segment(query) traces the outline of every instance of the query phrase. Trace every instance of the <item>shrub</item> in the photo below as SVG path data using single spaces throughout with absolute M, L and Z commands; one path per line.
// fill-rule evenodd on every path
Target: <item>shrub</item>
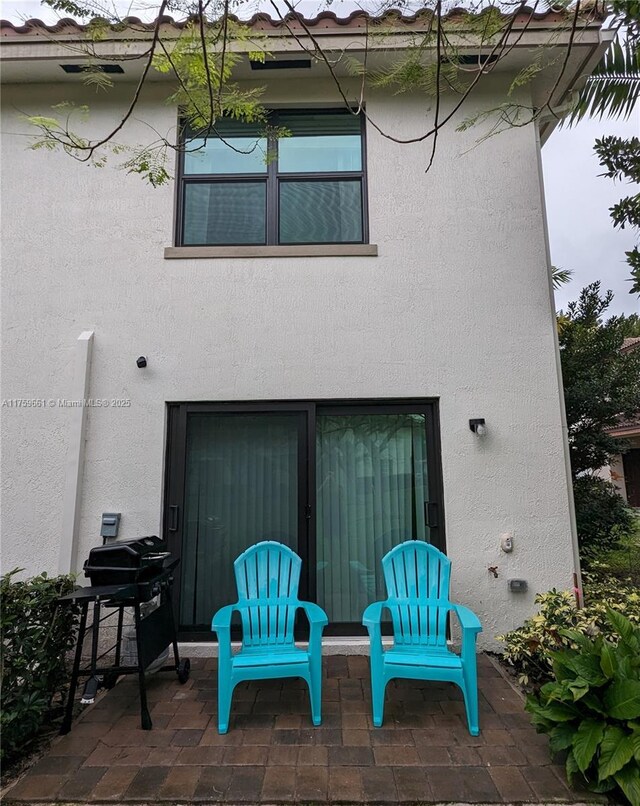
M 553 590 L 536 596 L 535 602 L 539 605 L 539 613 L 526 621 L 523 626 L 498 638 L 505 643 L 503 658 L 517 673 L 520 683 L 535 690 L 552 678 L 552 653 L 558 650 L 578 647 L 564 632 L 567 627 L 584 636 L 593 637 L 600 634 L 615 642 L 618 636 L 612 629 L 606 612 L 610 609 L 623 614 L 633 623 L 640 625 L 640 593 L 632 580 L 612 579 L 605 573 L 583 572 L 584 607 L 578 610 L 573 592 Z
M 526 707 L 538 732 L 548 733 L 552 752 L 567 751 L 566 770 L 570 783 L 577 777 L 593 792 L 610 792 L 619 789 L 633 806 L 640 804 L 640 629 L 616 611 L 608 610 L 606 617 L 616 642 L 609 641 L 601 635 L 591 639 L 576 631 L 561 631 L 567 640 L 578 648 L 551 653 L 554 680 L 545 684 L 537 695 L 529 695 Z
M 577 529 L 581 555 L 585 560 L 599 551 L 616 547 L 620 539 L 633 534 L 636 522 L 634 514 L 622 498 L 613 484 L 595 476 L 585 475 L 574 480 L 573 487 Z
M 13 578 L 22 569 L 16 569 L 0 578 L 1 605 L 0 626 L 2 634 L 0 668 L 0 679 L 2 686 L 1 738 L 0 755 L 7 763 L 26 749 L 52 715 L 52 705 L 61 698 L 67 678 L 65 656 L 74 645 L 78 615 L 77 609 L 71 606 L 56 608 L 55 604 L 58 597 L 72 591 L 76 587 L 72 576 L 49 577 L 43 574 L 25 581 L 17 581 Z
M 623 580 L 629 578 L 640 590 L 640 518 L 636 517 L 636 529 L 633 535 L 623 537 L 616 548 L 600 552 L 589 559 L 589 570 L 601 574 L 605 573 Z

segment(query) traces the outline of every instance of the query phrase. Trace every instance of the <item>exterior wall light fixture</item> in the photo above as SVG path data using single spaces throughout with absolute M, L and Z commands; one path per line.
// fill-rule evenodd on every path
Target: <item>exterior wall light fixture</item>
M 481 437 L 485 435 L 487 431 L 484 418 L 469 419 L 469 427 L 472 432 L 478 436 Z

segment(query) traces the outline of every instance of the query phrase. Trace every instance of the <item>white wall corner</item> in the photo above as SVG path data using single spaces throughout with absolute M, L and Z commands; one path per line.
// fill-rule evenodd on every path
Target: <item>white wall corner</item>
M 557 325 L 557 319 L 553 281 L 553 271 L 544 185 L 544 178 L 539 131 L 536 129 L 538 172 L 544 239 L 545 245 L 549 300 L 553 338 L 557 385 L 566 486 L 570 530 L 571 550 L 573 561 L 573 573 L 574 585 L 577 590 L 577 599 L 579 604 L 583 605 L 581 566 L 573 490 L 569 442 L 569 433 L 566 414 L 561 358 Z
M 89 393 L 90 370 L 94 335 L 94 331 L 83 331 L 78 337 L 75 348 L 73 380 L 69 398 L 79 404 L 69 408 L 69 438 L 65 468 L 62 532 L 60 541 L 59 574 L 75 573 L 76 569 L 78 536 L 86 435 L 87 407 L 86 403 Z

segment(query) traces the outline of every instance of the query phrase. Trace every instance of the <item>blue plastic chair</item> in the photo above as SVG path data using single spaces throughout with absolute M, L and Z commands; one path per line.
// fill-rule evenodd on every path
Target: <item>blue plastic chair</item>
M 239 602 L 221 608 L 212 618 L 212 631 L 217 632 L 219 645 L 218 692 L 218 729 L 220 734 L 227 733 L 233 690 L 241 681 L 293 677 L 301 677 L 308 683 L 313 724 L 321 725 L 321 695 L 322 673 L 321 642 L 323 628 L 328 622 L 326 614 L 318 605 L 298 600 L 298 589 L 301 566 L 301 558 L 288 547 L 278 542 L 266 541 L 255 544 L 233 562 Z M 294 641 L 294 622 L 297 609 L 303 609 L 310 623 L 310 636 L 308 650 L 297 648 Z M 231 653 L 231 622 L 234 612 L 240 613 L 242 629 L 242 645 L 238 654 Z
M 464 698 L 469 730 L 474 737 L 479 734 L 476 654 L 476 636 L 482 629 L 479 619 L 472 611 L 461 605 L 451 604 L 449 600 L 450 560 L 436 548 L 421 541 L 411 540 L 397 546 L 385 555 L 382 562 L 388 597 L 386 601 L 371 604 L 363 613 L 363 623 L 370 635 L 370 655 L 373 719 L 374 727 L 380 727 L 383 722 L 386 683 L 395 678 L 403 678 L 453 682 L 461 688 Z M 455 613 L 462 628 L 462 648 L 460 656 L 447 648 L 447 617 L 450 612 Z M 390 649 L 383 651 L 381 631 L 381 617 L 385 608 L 391 613 L 394 641 Z

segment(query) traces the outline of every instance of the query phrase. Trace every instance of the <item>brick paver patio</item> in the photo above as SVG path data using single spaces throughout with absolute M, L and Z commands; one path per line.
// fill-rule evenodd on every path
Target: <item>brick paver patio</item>
M 5 801 L 103 803 L 188 802 L 270 804 L 359 804 L 451 802 L 512 803 L 528 802 L 545 803 L 584 800 L 586 795 L 568 790 L 562 768 L 551 762 L 545 738 L 534 733 L 519 697 L 485 655 L 479 658 L 481 736 L 473 738 L 467 732 L 461 695 L 454 685 L 398 681 L 388 687 L 384 728 L 372 729 L 367 657 L 328 656 L 324 659 L 323 726 L 314 729 L 310 722 L 307 692 L 299 680 L 251 682 L 236 688 L 230 733 L 219 737 L 215 726 L 216 660 L 193 660 L 190 680 L 182 687 L 171 673 L 162 673 L 149 680 L 149 696 L 154 724 L 153 731 L 140 731 L 136 682 L 131 678 L 124 680 L 79 718 L 70 734 L 55 741 L 46 755 L 7 793 Z

